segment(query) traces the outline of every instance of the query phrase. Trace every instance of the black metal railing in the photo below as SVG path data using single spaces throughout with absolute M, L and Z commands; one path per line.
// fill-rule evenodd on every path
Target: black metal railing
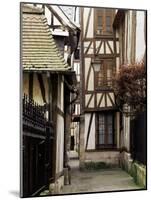
M 48 122 L 47 118 L 46 117 L 46 111 L 45 107 L 40 105 L 37 103 L 32 99 L 25 94 L 24 93 L 23 100 L 23 124 L 27 129 L 27 127 L 31 127 L 35 129 L 38 129 L 40 131 L 47 131 L 44 129 L 46 129 Z
M 23 98 L 23 102 L 22 107 L 23 105 L 22 113 L 23 123 L 23 149 L 22 153 L 23 159 L 23 196 L 25 197 L 34 196 L 38 195 L 43 187 L 48 185 L 50 179 L 53 178 L 53 159 L 54 149 L 53 151 L 54 145 L 54 127 L 53 122 L 50 122 L 47 117 L 46 114 L 49 108 L 40 105 L 26 95 L 24 94 Z

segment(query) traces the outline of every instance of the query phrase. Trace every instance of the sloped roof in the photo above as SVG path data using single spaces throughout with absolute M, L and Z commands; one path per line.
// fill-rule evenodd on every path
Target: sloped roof
M 69 69 L 71 69 L 70 68 L 59 51 L 52 36 L 51 32 L 47 23 L 47 21 L 43 13 L 43 9 L 36 8 L 32 8 L 24 5 L 22 9 L 23 13 L 22 18 L 22 33 L 21 31 L 22 37 L 22 61 L 23 69 L 26 70 L 57 71 L 65 71 Z

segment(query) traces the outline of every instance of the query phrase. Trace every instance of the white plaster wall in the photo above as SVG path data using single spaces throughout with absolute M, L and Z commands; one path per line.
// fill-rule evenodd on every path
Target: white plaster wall
M 28 95 L 29 81 L 29 75 L 27 73 L 23 73 L 23 90 L 22 94 L 26 93 L 24 94 Z
M 108 96 L 108 94 L 106 98 L 107 100 L 107 107 L 113 106 L 112 105 L 111 101 Z
M 85 97 L 85 104 L 87 107 L 87 104 L 90 98 L 91 94 L 86 94 Z
M 114 52 L 113 41 L 108 41 L 109 45 L 113 52 Z
M 113 92 L 108 94 L 110 95 L 110 96 L 113 102 L 115 103 L 115 97 Z
M 123 123 L 124 129 L 123 128 L 124 141 L 123 139 L 124 145 L 127 149 L 128 151 L 130 147 L 130 117 L 125 117 L 124 115 L 123 119 Z
M 84 52 L 85 54 L 88 48 L 89 47 L 89 49 L 87 53 L 88 54 L 93 54 L 94 48 L 93 47 L 93 43 L 89 42 L 91 41 L 85 41 L 84 44 Z M 89 44 L 91 43 L 91 45 Z M 90 45 L 90 48 L 89 46 Z
M 109 48 L 106 42 L 105 46 L 106 44 L 106 52 L 107 54 L 111 54 L 112 53 Z
M 119 71 L 120 63 L 120 58 L 118 57 L 116 57 L 116 73 L 120 72 Z
M 89 24 L 87 33 L 87 37 L 93 37 L 93 32 L 94 26 L 93 28 L 94 25 L 94 21 L 93 23 L 94 19 L 93 20 L 94 16 L 94 13 L 93 15 L 94 9 L 91 8 L 92 10 L 91 9 L 91 14 L 89 22 L 88 21 Z M 85 34 L 87 21 L 90 9 L 90 8 L 84 8 L 83 22 L 84 26 L 84 36 Z
M 88 143 L 87 149 L 88 149 L 91 150 L 89 149 L 94 150 L 95 148 L 95 135 L 96 131 L 95 126 L 95 114 L 93 114 L 92 122 L 90 132 Z
M 47 19 L 48 24 L 50 25 L 51 23 L 51 13 L 47 7 L 45 5 L 45 16 Z
M 93 96 L 88 107 L 90 108 L 94 108 L 94 94 Z
M 84 148 L 86 145 L 87 136 L 89 124 L 91 114 L 87 113 L 85 115 L 85 121 L 84 134 Z
M 57 105 L 63 112 L 64 110 L 64 85 L 63 78 L 64 77 L 60 76 L 58 78 L 58 94 Z
M 103 94 L 99 93 L 97 95 L 97 106 L 98 106 L 100 99 L 102 95 Z
M 90 77 L 89 75 L 88 85 L 88 89 L 89 91 L 93 91 L 94 89 L 94 72 L 92 67 L 91 66 Z
M 103 43 L 100 49 L 99 54 L 104 54 L 105 52 Z
M 92 38 L 93 37 L 93 33 L 94 29 L 93 31 L 94 27 L 94 10 L 92 7 L 91 10 L 92 8 L 91 13 L 89 23 L 87 35 L 87 37 Z
M 86 81 L 88 73 L 89 68 L 90 66 L 91 58 L 85 58 L 85 84 L 86 86 Z
M 60 107 L 63 112 L 64 112 L 64 77 L 62 75 L 61 80 L 62 78 L 61 83 L 61 107 Z
M 85 36 L 85 34 L 86 26 L 89 12 L 90 8 L 84 8 L 83 17 L 83 30 Z
M 46 74 L 43 74 L 42 76 L 44 84 L 45 90 L 46 102 L 48 102 L 48 91 L 49 89 L 48 82 L 47 78 L 48 79 Z
M 126 55 L 127 51 L 126 46 L 127 48 L 127 42 L 128 28 L 127 24 L 128 18 L 128 12 L 127 10 L 125 17 L 125 26 L 124 30 L 125 28 L 124 33 L 125 33 L 124 36 L 124 49 L 125 47 L 124 56 L 124 62 L 128 62 L 126 60 Z
M 38 104 L 42 105 L 44 104 L 41 92 L 40 85 L 38 80 L 37 75 L 35 72 L 33 75 L 33 96 L 34 102 L 35 100 Z M 23 94 L 26 93 L 24 94 L 29 95 L 29 73 L 24 73 L 23 76 Z M 45 92 L 46 102 L 48 102 L 48 83 L 47 76 L 46 74 L 42 74 L 43 83 L 44 83 Z
M 143 59 L 145 51 L 145 45 L 144 30 L 145 16 L 145 12 L 143 11 L 137 11 L 136 14 L 136 61 L 138 61 L 138 62 L 142 60 L 140 59 Z
M 128 11 L 128 31 L 127 29 L 128 33 L 128 38 L 127 45 L 128 43 L 127 49 L 127 53 L 128 63 L 132 62 L 131 61 L 131 52 L 132 38 L 132 28 L 133 30 L 132 23 L 132 11 Z
M 63 169 L 63 165 L 64 149 L 64 121 L 63 117 L 58 114 L 57 117 L 57 138 L 56 153 L 56 173 L 58 173 L 62 171 Z
M 116 51 L 118 52 L 115 52 L 119 54 L 120 53 L 119 50 L 119 41 L 116 41 Z
M 43 103 L 42 93 L 41 95 L 40 85 L 37 77 L 37 74 L 34 73 L 33 78 L 33 96 L 34 102 L 35 100 L 38 104 L 43 105 L 44 101 Z
M 105 96 L 104 94 L 101 102 L 100 107 L 105 107 Z
M 117 148 L 121 147 L 119 146 L 120 140 L 119 142 L 120 138 L 120 113 L 118 112 L 116 112 L 116 128 L 117 142 Z

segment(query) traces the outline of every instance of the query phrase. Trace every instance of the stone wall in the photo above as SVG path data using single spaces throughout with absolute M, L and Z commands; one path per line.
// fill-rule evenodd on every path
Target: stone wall
M 137 184 L 144 188 L 146 188 L 146 166 L 143 165 L 132 160 L 131 158 L 131 154 L 126 152 L 122 152 L 121 154 L 120 152 L 120 157 L 119 161 L 120 167 L 129 173 L 134 179 L 134 180 L 136 183 Z
M 93 152 L 85 152 L 85 162 L 103 162 L 107 164 L 117 165 L 118 167 L 119 163 L 119 152 L 117 151 L 97 151 Z

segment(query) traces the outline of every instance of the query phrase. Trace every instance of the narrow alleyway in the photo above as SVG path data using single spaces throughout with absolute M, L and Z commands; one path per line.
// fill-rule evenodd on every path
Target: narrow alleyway
M 71 172 L 71 185 L 65 185 L 62 190 L 61 194 L 74 193 L 97 192 L 106 191 L 125 190 L 141 189 L 140 187 L 135 184 L 132 177 L 120 168 L 109 169 L 105 169 L 94 171 L 80 171 L 79 168 L 79 161 L 75 153 L 72 153 L 72 156 L 70 160 Z

